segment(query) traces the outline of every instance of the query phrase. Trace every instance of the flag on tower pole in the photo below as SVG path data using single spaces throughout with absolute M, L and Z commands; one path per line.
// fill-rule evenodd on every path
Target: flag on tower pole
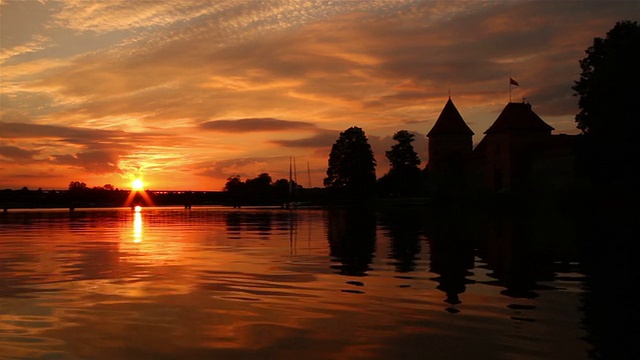
M 511 87 L 512 85 L 517 86 L 519 86 L 519 83 L 513 79 L 514 78 L 509 77 L 509 102 L 511 102 Z

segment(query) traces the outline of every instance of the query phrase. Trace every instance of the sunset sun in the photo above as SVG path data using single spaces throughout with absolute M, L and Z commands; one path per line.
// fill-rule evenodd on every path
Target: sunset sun
M 138 179 L 136 179 L 132 181 L 131 186 L 133 190 L 141 190 L 144 188 L 144 184 L 142 180 Z

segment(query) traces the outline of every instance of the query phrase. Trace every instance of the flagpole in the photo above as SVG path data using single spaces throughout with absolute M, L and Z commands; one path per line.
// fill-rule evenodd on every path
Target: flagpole
M 519 83 L 516 81 L 511 77 L 509 77 L 509 104 L 512 100 L 512 85 L 515 86 L 519 86 Z

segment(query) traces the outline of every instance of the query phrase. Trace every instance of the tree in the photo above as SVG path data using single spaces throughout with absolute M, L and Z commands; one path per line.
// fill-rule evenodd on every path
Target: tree
M 406 130 L 399 130 L 393 137 L 398 143 L 392 146 L 391 150 L 386 152 L 386 156 L 390 163 L 390 170 L 388 174 L 384 176 L 379 183 L 381 190 L 387 194 L 392 193 L 396 195 L 415 195 L 419 192 L 420 184 L 420 170 L 418 167 L 420 160 L 411 143 L 414 141 L 414 135 Z
M 363 130 L 358 127 L 351 127 L 340 134 L 332 148 L 329 156 L 327 172 L 327 176 L 324 180 L 324 185 L 329 188 L 334 189 L 338 189 L 345 195 L 355 197 L 366 197 L 372 195 L 375 187 L 376 177 L 375 169 L 376 163 L 371 147 Z
M 588 55 L 580 61 L 581 72 L 580 80 L 576 81 L 573 88 L 580 97 L 579 102 L 580 111 L 576 116 L 577 127 L 585 133 L 604 136 L 610 133 L 623 133 L 632 127 L 636 132 L 639 128 L 640 106 L 639 98 L 640 94 L 640 28 L 637 22 L 624 21 L 617 23 L 607 34 L 606 39 L 594 38 L 593 45 L 584 52 Z
M 261 173 L 256 178 L 245 180 L 245 184 L 248 189 L 248 191 L 253 192 L 259 193 L 264 192 L 268 192 L 270 187 L 272 183 L 272 177 L 267 173 Z
M 637 22 L 624 21 L 618 23 L 606 34 L 606 38 L 595 38 L 592 46 L 585 51 L 587 56 L 580 61 L 581 73 L 573 88 L 580 97 L 578 105 L 581 111 L 576 115 L 577 126 L 583 133 L 578 160 L 597 185 L 614 186 L 632 186 L 637 179 L 640 160 L 640 150 L 637 139 L 640 133 L 640 64 L 640 28 Z
M 235 202 L 234 206 L 239 205 L 244 195 L 245 185 L 242 181 L 240 175 L 236 175 L 228 178 L 223 190 L 227 194 L 228 200 Z
M 239 175 L 237 175 L 228 178 L 226 183 L 223 189 L 223 191 L 231 194 L 237 194 L 241 192 L 244 185 Z
M 73 181 L 69 183 L 68 190 L 70 192 L 80 192 L 84 191 L 88 189 L 87 185 L 83 182 Z
M 392 146 L 391 150 L 386 152 L 386 156 L 390 162 L 391 169 L 390 172 L 397 171 L 404 171 L 408 169 L 414 170 L 412 169 L 418 170 L 418 166 L 421 162 L 411 143 L 414 141 L 415 135 L 406 130 L 401 130 L 393 135 L 393 140 L 397 141 L 398 143 Z
M 303 187 L 292 180 L 283 179 L 279 179 L 272 184 L 273 192 L 275 198 L 280 199 L 290 199 L 297 196 L 297 192 Z

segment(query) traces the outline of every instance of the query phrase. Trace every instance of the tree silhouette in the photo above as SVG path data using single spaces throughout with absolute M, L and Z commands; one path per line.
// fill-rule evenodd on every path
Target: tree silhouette
M 240 175 L 234 175 L 236 176 L 229 177 L 223 189 L 229 200 L 231 200 L 234 204 L 234 206 L 238 206 L 242 200 L 244 196 L 245 188 L 245 183 L 242 182 Z
M 367 197 L 372 195 L 375 187 L 376 177 L 375 169 L 376 163 L 371 147 L 363 130 L 358 127 L 351 127 L 341 133 L 335 144 L 333 145 L 329 156 L 327 174 L 327 178 L 324 179 L 324 185 L 329 188 L 338 190 L 340 194 L 352 197 Z
M 280 179 L 274 182 L 271 176 L 267 173 L 260 173 L 257 177 L 249 179 L 243 182 L 239 175 L 233 176 L 228 178 L 223 190 L 225 194 L 225 198 L 238 206 L 244 203 L 254 203 L 263 204 L 288 201 L 291 197 L 290 189 L 294 191 L 300 191 L 302 186 L 292 181 L 284 179 Z
M 248 193 L 254 196 L 261 197 L 267 197 L 270 195 L 271 191 L 272 177 L 267 173 L 261 173 L 255 178 L 246 180 L 245 184 Z
M 68 188 L 69 192 L 80 192 L 85 191 L 88 189 L 87 184 L 83 182 L 73 181 L 69 184 Z
M 581 110 L 576 117 L 577 127 L 585 133 L 597 135 L 625 132 L 631 127 L 637 130 L 639 125 L 638 117 L 640 113 L 639 91 L 640 75 L 640 28 L 636 22 L 625 21 L 617 23 L 607 34 L 606 39 L 594 38 L 593 45 L 585 51 L 587 55 L 580 63 L 582 71 L 580 77 L 573 88 L 580 97 L 579 106 Z
M 267 173 L 261 173 L 256 177 L 242 182 L 240 176 L 238 175 L 228 178 L 224 188 L 224 190 L 228 195 L 231 200 L 238 201 L 242 200 L 259 201 L 269 200 L 272 196 L 272 177 Z
M 403 195 L 415 195 L 419 192 L 420 182 L 420 170 L 418 167 L 420 160 L 411 143 L 414 141 L 414 135 L 406 130 L 400 130 L 392 136 L 398 143 L 392 146 L 390 151 L 386 151 L 386 156 L 390 163 L 390 172 L 381 179 L 380 184 L 384 192 L 402 196 Z
M 276 181 L 272 185 L 273 192 L 275 198 L 282 199 L 287 199 L 291 200 L 295 193 L 302 189 L 302 186 L 296 183 L 295 181 L 282 178 Z
M 391 171 L 401 171 L 405 169 L 418 169 L 418 165 L 421 163 L 416 152 L 411 144 L 414 140 L 415 135 L 405 130 L 401 130 L 393 135 L 393 140 L 398 141 L 398 144 L 393 145 L 390 151 L 386 151 L 386 157 L 389 159 L 391 167 Z
M 241 179 L 240 175 L 236 175 L 228 178 L 223 190 L 224 191 L 231 194 L 237 194 L 241 192 L 243 188 L 244 184 Z
M 599 185 L 611 186 L 618 185 L 633 185 L 638 175 L 637 165 L 640 161 L 640 151 L 637 140 L 640 133 L 640 65 L 640 28 L 636 22 L 624 21 L 618 23 L 606 34 L 606 38 L 595 38 L 592 46 L 585 51 L 587 56 L 580 61 L 581 72 L 580 80 L 576 81 L 573 88 L 580 97 L 579 102 L 580 111 L 576 116 L 577 126 L 585 136 L 579 159 L 580 163 L 589 168 L 591 177 Z

